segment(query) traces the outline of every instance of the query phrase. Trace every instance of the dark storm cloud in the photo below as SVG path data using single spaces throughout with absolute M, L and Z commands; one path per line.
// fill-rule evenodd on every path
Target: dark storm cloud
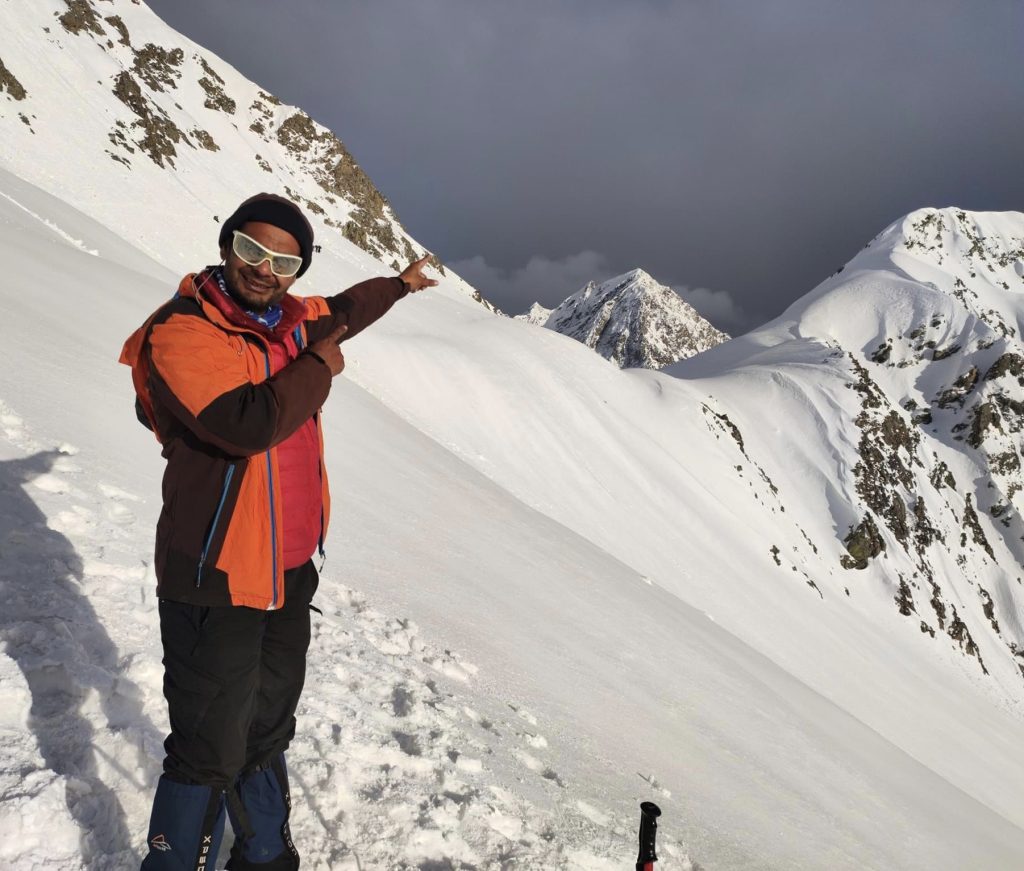
M 955 204 L 978 210 L 1020 209 L 1024 179 L 1018 167 L 1024 93 L 1019 57 L 1024 9 L 1016 0 L 846 3 L 811 0 L 767 2 L 644 2 L 640 0 L 491 3 L 472 0 L 258 3 L 161 0 L 150 4 L 170 23 L 285 100 L 300 105 L 341 136 L 417 238 L 448 262 L 478 262 L 503 279 L 502 294 L 540 262 L 550 283 L 522 300 L 502 299 L 501 306 L 514 313 L 537 299 L 551 304 L 579 288 L 571 266 L 580 252 L 599 252 L 602 279 L 640 265 L 665 284 L 700 288 L 722 317 L 753 327 L 817 284 L 892 220 L 920 206 Z
M 535 301 L 553 309 L 568 295 L 584 287 L 589 281 L 607 279 L 615 274 L 605 256 L 593 251 L 584 251 L 557 260 L 535 255 L 522 267 L 508 269 L 490 265 L 481 254 L 465 260 L 450 261 L 448 265 L 475 287 L 488 289 L 487 298 L 505 312 L 516 313 L 526 309 Z M 673 285 L 673 289 L 701 314 L 727 332 L 738 331 L 747 319 L 742 309 L 727 292 Z

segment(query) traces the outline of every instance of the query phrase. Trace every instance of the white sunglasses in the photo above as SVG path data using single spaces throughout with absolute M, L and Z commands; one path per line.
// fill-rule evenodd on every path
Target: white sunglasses
M 278 277 L 294 277 L 301 267 L 304 259 L 300 256 L 280 253 L 269 250 L 260 243 L 238 230 L 234 230 L 233 236 L 232 250 L 242 261 L 251 266 L 258 266 L 266 260 L 270 261 L 271 272 Z

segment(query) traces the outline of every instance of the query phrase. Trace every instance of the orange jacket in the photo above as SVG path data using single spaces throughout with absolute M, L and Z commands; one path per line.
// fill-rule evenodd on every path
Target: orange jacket
M 281 608 L 284 601 L 282 554 L 282 503 L 276 446 L 313 416 L 319 435 L 323 512 L 321 545 L 327 533 L 330 503 L 319 414 L 333 381 L 329 368 L 308 350 L 272 376 L 266 328 L 251 320 L 227 318 L 213 295 L 222 292 L 207 272 L 184 277 L 174 298 L 159 308 L 126 342 L 119 361 L 131 366 L 139 419 L 155 433 L 167 463 L 163 481 L 163 508 L 157 525 L 155 561 L 159 598 L 204 605 L 234 605 L 265 609 Z M 369 279 L 332 298 L 285 296 L 281 303 L 284 313 L 278 331 L 290 330 L 302 350 L 345 323 L 347 340 L 384 314 L 409 289 L 397 277 Z

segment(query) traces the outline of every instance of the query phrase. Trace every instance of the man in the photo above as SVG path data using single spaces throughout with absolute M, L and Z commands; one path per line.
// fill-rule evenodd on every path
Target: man
M 162 306 L 127 340 L 120 360 L 132 367 L 139 419 L 156 433 L 167 462 L 154 556 L 171 732 L 152 811 L 144 871 L 213 869 L 227 814 L 237 835 L 227 868 L 281 871 L 300 867 L 288 828 L 290 802 L 284 752 L 293 736 L 310 635 L 310 603 L 319 581 L 311 556 L 323 548 L 330 508 L 319 411 L 345 362 L 338 343 L 366 328 L 406 294 L 438 283 L 422 275 L 427 257 L 413 263 L 397 277 L 370 279 L 330 298 L 290 296 L 287 291 L 309 266 L 314 249 L 312 228 L 298 206 L 276 195 L 260 194 L 242 202 L 218 234 L 222 264 L 184 277 L 174 298 Z

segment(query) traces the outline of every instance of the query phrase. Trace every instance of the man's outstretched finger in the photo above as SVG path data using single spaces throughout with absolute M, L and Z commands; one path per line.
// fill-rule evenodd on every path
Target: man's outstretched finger
M 331 340 L 337 344 L 340 344 L 342 337 L 346 333 L 348 328 L 347 325 L 341 325 L 334 330 L 328 337 Z

